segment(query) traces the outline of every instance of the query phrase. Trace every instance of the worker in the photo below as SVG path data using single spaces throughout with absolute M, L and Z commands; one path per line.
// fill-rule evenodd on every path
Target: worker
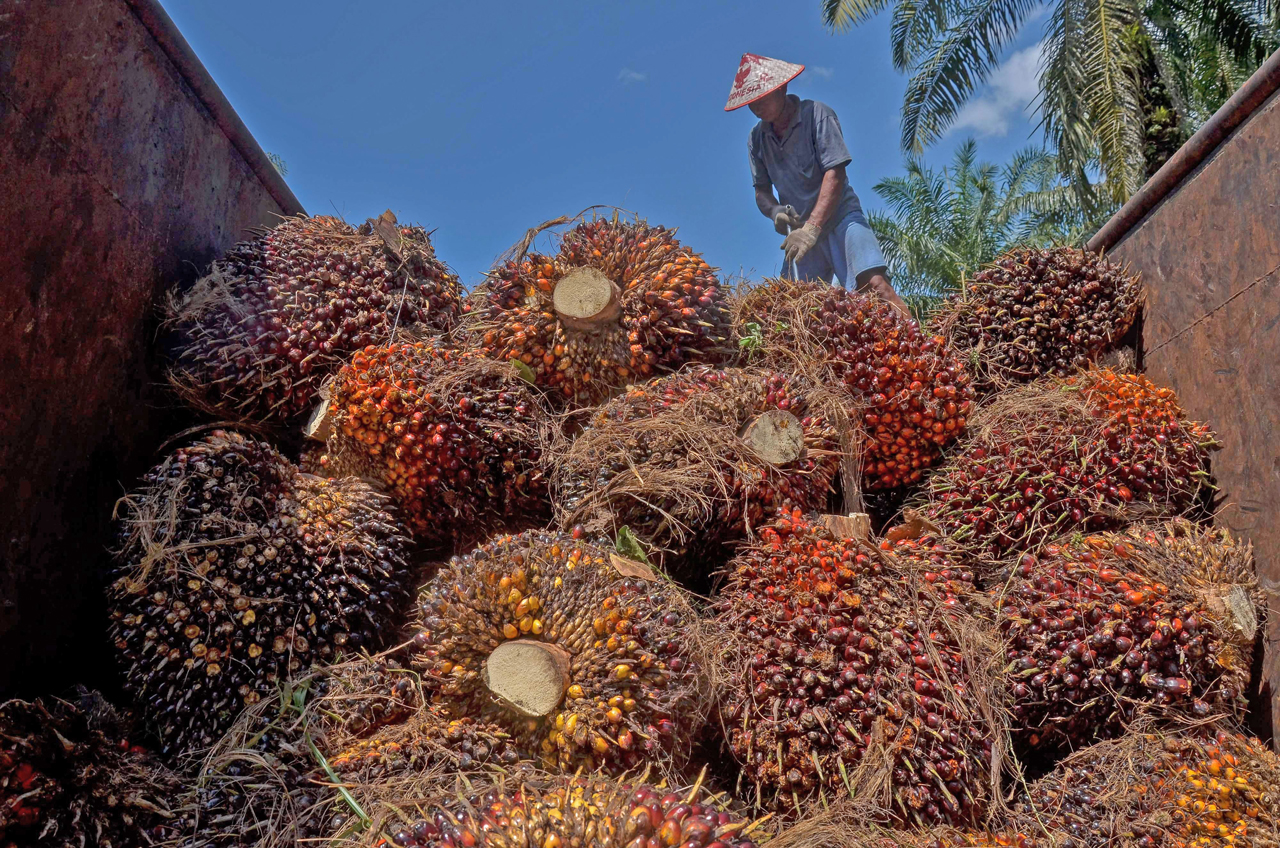
M 788 94 L 787 84 L 804 70 L 803 66 L 749 53 L 743 55 L 725 110 L 732 111 L 747 105 L 760 120 L 749 135 L 748 152 L 757 206 L 785 239 L 782 244 L 785 258 L 784 276 L 829 282 L 836 276 L 847 289 L 852 281 L 856 290 L 873 293 L 909 314 L 906 306 L 886 277 L 887 268 L 879 246 L 845 173 L 851 159 L 836 115 L 828 105 Z

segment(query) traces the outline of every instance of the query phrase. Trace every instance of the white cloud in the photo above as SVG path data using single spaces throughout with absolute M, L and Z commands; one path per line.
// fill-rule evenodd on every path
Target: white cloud
M 830 80 L 834 74 L 834 68 L 821 66 L 811 66 L 806 69 L 814 75 L 824 80 Z
M 647 74 L 636 72 L 629 68 L 624 68 L 619 72 L 618 79 L 627 85 L 644 82 L 647 80 Z
M 971 130 L 979 137 L 1008 135 L 1011 120 L 1017 115 L 1025 112 L 1039 92 L 1039 68 L 1043 52 L 1043 42 L 1031 47 L 1015 52 L 988 77 L 986 89 L 980 96 L 972 98 L 960 110 L 949 131 Z

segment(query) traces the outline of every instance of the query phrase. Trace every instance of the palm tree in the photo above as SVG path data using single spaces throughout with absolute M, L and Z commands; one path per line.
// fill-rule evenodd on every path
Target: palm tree
M 1180 139 L 1211 114 L 1276 47 L 1280 0 L 1050 0 L 1045 29 L 1036 108 L 1049 145 L 1057 151 L 1062 172 L 1083 203 L 1095 209 L 1099 195 L 1120 203 L 1139 188 L 1148 170 L 1143 151 L 1151 119 L 1176 126 Z M 911 75 L 903 106 L 902 145 L 907 154 L 916 155 L 945 132 L 963 105 L 999 64 L 1004 52 L 1021 36 L 1030 16 L 1044 5 L 1036 0 L 821 0 L 824 21 L 831 29 L 844 30 L 892 7 L 891 48 L 895 68 Z M 1167 93 L 1175 116 L 1147 102 L 1154 75 Z
M 881 243 L 894 285 L 919 317 L 941 298 L 960 289 L 965 278 L 1015 244 L 1045 245 L 1079 243 L 1088 225 L 1069 187 L 1059 179 L 1057 158 L 1036 147 L 1017 153 L 1005 167 L 977 162 L 976 143 L 971 138 L 959 146 L 950 165 L 938 172 L 914 158 L 907 159 L 905 176 L 885 178 L 873 188 L 888 206 L 885 212 L 872 212 L 868 218 Z

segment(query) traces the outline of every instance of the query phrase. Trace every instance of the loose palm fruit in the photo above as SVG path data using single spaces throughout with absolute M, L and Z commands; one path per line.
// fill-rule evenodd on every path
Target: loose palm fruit
M 1204 571 L 1163 544 L 1164 535 L 1187 528 L 1170 528 L 1155 527 L 1129 535 L 1102 533 L 1045 547 L 1038 556 L 1024 555 L 1011 580 L 993 591 L 1006 648 L 1015 740 L 1029 747 L 1076 747 L 1119 734 L 1136 713 L 1179 714 L 1202 718 L 1214 713 L 1243 713 L 1257 618 L 1252 596 L 1258 588 L 1248 559 L 1224 568 L 1232 549 L 1218 546 L 1210 534 L 1198 534 Z M 1180 548 L 1192 548 L 1184 535 Z
M 1178 515 L 1190 511 L 1207 476 L 1203 469 L 1216 442 L 1207 425 L 1187 420 L 1172 390 L 1159 388 L 1144 377 L 1098 370 L 1005 392 L 975 418 L 973 438 L 927 482 L 924 513 L 948 534 L 949 541 L 975 556 L 991 560 L 1031 550 L 1053 538 L 1074 530 L 1102 530 L 1120 527 L 1137 517 Z
M 413 666 L 421 672 L 423 691 L 445 718 L 470 718 L 505 729 L 523 756 L 536 757 L 547 767 L 571 772 L 580 767 L 618 772 L 645 765 L 679 769 L 705 716 L 700 670 L 689 641 L 691 614 L 672 584 L 623 576 L 609 551 L 566 535 L 534 532 L 497 538 L 464 557 L 456 557 L 419 592 L 420 630 L 414 641 Z
M 577 848 L 647 848 L 651 846 L 679 846 L 683 848 L 755 848 L 755 844 L 742 834 L 749 831 L 751 822 L 733 815 L 695 789 L 678 792 L 645 784 L 619 783 L 581 778 L 563 778 L 549 782 L 528 781 L 519 786 L 502 786 L 471 798 L 445 801 L 428 808 L 428 818 L 400 827 L 389 841 L 378 842 L 378 848 Z
M 988 670 L 974 661 L 987 650 L 980 631 L 969 626 L 966 607 L 975 600 L 970 575 L 958 570 L 927 571 L 862 541 L 835 538 L 826 528 L 796 516 L 765 529 L 759 542 L 741 547 L 718 605 L 718 622 L 726 634 L 729 683 L 722 716 L 731 747 L 761 807 L 803 812 L 809 804 L 847 794 L 860 799 L 881 800 L 898 823 L 970 825 L 978 821 L 988 804 L 994 730 L 983 706 Z M 888 792 L 886 799 L 870 798 L 878 790 Z
M 241 708 L 276 690 L 281 681 L 315 663 L 329 663 L 347 649 L 377 649 L 394 628 L 401 601 L 407 601 L 406 540 L 385 508 L 385 499 L 354 478 L 326 479 L 302 474 L 268 444 L 233 432 L 216 431 L 205 440 L 176 451 L 145 477 L 142 489 L 125 499 L 116 569 L 109 591 L 111 633 L 125 672 L 127 690 L 169 754 L 209 746 L 228 728 Z
M 803 384 L 781 373 L 697 367 L 632 388 L 597 411 L 590 425 L 554 463 L 559 521 L 563 527 L 583 526 L 587 532 L 614 536 L 624 525 L 655 550 L 667 568 L 679 573 L 681 559 L 695 562 L 721 545 L 741 539 L 785 509 L 813 510 L 824 507 L 842 456 L 833 424 L 823 412 L 810 406 Z
M 941 311 L 934 325 L 969 363 L 975 375 L 975 387 L 985 394 L 1013 383 L 1024 383 L 1049 375 L 1066 376 L 1097 361 L 1099 355 L 1113 348 L 1132 326 L 1145 298 L 1139 278 L 1099 254 L 1064 247 L 1051 249 L 1018 248 L 1000 257 L 992 267 L 979 271 Z
M 323 466 L 331 473 L 351 473 L 380 481 L 397 504 L 411 532 L 422 541 L 437 542 L 482 538 L 507 524 L 536 519 L 550 512 L 539 461 L 548 418 L 532 388 L 510 366 L 467 352 L 450 351 L 426 341 L 365 348 L 341 369 L 329 393 L 330 436 Z
M 941 456 L 941 449 L 963 433 L 973 394 L 965 367 L 941 337 L 924 334 L 917 323 L 884 300 L 824 284 L 772 279 L 746 293 L 735 306 L 737 336 L 748 359 L 786 371 L 811 371 L 816 368 L 844 388 L 850 418 L 861 424 L 867 438 L 861 446 L 863 487 L 868 490 L 893 488 L 918 481 Z
M 191 291 L 171 299 L 167 309 L 176 353 L 168 376 L 187 401 L 216 415 L 238 420 L 280 424 L 294 421 L 314 408 L 321 385 L 353 351 L 387 340 L 398 327 L 436 333 L 450 330 L 460 318 L 461 288 L 457 278 L 436 257 L 423 228 L 397 226 L 391 213 L 356 229 L 333 217 L 294 217 L 233 248 Z
M 530 369 L 537 385 L 547 389 L 562 403 L 574 407 L 595 404 L 625 386 L 693 361 L 718 362 L 726 356 L 729 319 L 716 273 L 698 254 L 679 244 L 672 230 L 614 219 L 585 221 L 564 234 L 555 256 L 533 254 L 506 262 L 495 270 L 480 291 L 470 315 L 483 352 L 502 361 L 518 360 Z
M 82 690 L 77 704 L 50 697 L 31 702 L 13 700 L 0 704 L 0 846 L 34 845 L 68 848 L 92 845 L 107 848 L 129 848 L 157 844 L 166 833 L 167 815 L 180 784 L 179 776 L 169 773 L 141 748 L 129 743 L 126 725 L 97 694 Z
M 1173 737 L 1139 733 L 1088 747 L 1063 760 L 1052 772 L 1029 786 L 1027 799 L 1014 810 L 1014 829 L 1029 848 L 1101 848 L 1118 845 L 1146 848 L 1274 848 L 1280 841 L 1280 759 L 1257 740 L 1221 731 Z

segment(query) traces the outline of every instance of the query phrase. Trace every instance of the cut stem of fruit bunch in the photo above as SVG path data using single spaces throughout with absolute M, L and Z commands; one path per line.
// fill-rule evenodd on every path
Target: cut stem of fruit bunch
M 964 431 L 972 395 L 966 370 L 941 337 L 923 334 L 916 322 L 882 300 L 823 284 L 774 279 L 750 289 L 733 303 L 735 335 L 748 362 L 807 377 L 812 385 L 838 387 L 850 435 L 844 449 L 849 456 L 861 456 L 862 487 L 867 490 L 888 489 L 917 482 L 941 454 L 941 450 Z M 861 426 L 860 440 L 852 432 Z
M 672 583 L 625 576 L 611 563 L 611 551 L 561 533 L 530 532 L 496 538 L 465 557 L 456 557 L 421 589 L 419 630 L 411 649 L 411 666 L 419 672 L 428 704 L 447 720 L 470 718 L 506 732 L 515 750 L 552 770 L 601 769 L 617 773 L 646 766 L 666 771 L 681 769 L 708 708 L 697 646 L 689 635 L 695 616 Z
M 783 510 L 824 508 L 842 456 L 832 419 L 810 402 L 811 387 L 782 373 L 698 366 L 633 388 L 599 408 L 584 431 L 553 462 L 558 519 L 563 528 L 581 527 L 589 534 L 612 538 L 626 526 L 670 573 L 704 588 L 708 570 L 702 560 L 716 556 L 722 546 L 748 535 Z
M 1095 370 L 1064 379 L 1054 378 L 1004 392 L 974 418 L 972 439 L 928 480 L 922 512 L 969 554 L 989 563 L 1029 551 L 1057 536 L 1076 530 L 1094 531 L 1120 527 L 1137 519 L 1177 516 L 1194 509 L 1202 488 L 1208 486 L 1207 462 L 1217 444 L 1208 426 L 1187 419 L 1171 389 L 1158 388 L 1142 376 Z
M 468 326 L 485 354 L 502 361 L 516 359 L 532 370 L 536 384 L 549 390 L 559 404 L 574 408 L 597 403 L 626 386 L 692 362 L 718 362 L 726 359 L 729 318 L 716 274 L 699 255 L 678 242 L 670 230 L 615 218 L 582 222 L 563 234 L 558 253 L 521 255 L 497 267 L 477 293 Z
M 142 488 L 124 499 L 115 577 L 108 591 L 111 631 L 125 674 L 125 685 L 141 714 L 162 739 L 167 754 L 207 748 L 227 730 L 240 710 L 275 690 L 284 680 L 316 663 L 331 663 L 344 651 L 377 650 L 393 631 L 408 593 L 407 540 L 386 508 L 385 498 L 354 478 L 325 479 L 304 474 L 266 443 L 232 432 L 216 431 L 203 440 L 179 449 L 145 477 Z
M 390 212 L 356 229 L 331 216 L 291 218 L 230 250 L 192 289 L 170 298 L 167 307 L 173 357 L 168 379 L 190 404 L 226 419 L 276 424 L 296 423 L 315 407 L 321 387 L 351 353 L 371 344 L 387 342 L 397 329 L 439 334 L 452 330 L 461 315 L 461 288 L 457 278 L 436 257 L 423 228 L 398 226 Z
M 804 519 L 798 514 L 767 528 L 730 563 L 727 581 L 716 607 L 727 682 L 721 717 L 733 752 L 743 769 L 745 800 L 760 807 L 790 814 L 805 813 L 848 798 L 886 810 L 898 824 L 971 826 L 980 821 L 989 803 L 998 714 L 987 700 L 998 686 L 998 644 L 967 608 L 981 601 L 972 588 L 972 574 L 949 568 L 934 570 L 923 552 L 918 558 L 901 558 L 862 541 L 835 537 L 818 518 Z

